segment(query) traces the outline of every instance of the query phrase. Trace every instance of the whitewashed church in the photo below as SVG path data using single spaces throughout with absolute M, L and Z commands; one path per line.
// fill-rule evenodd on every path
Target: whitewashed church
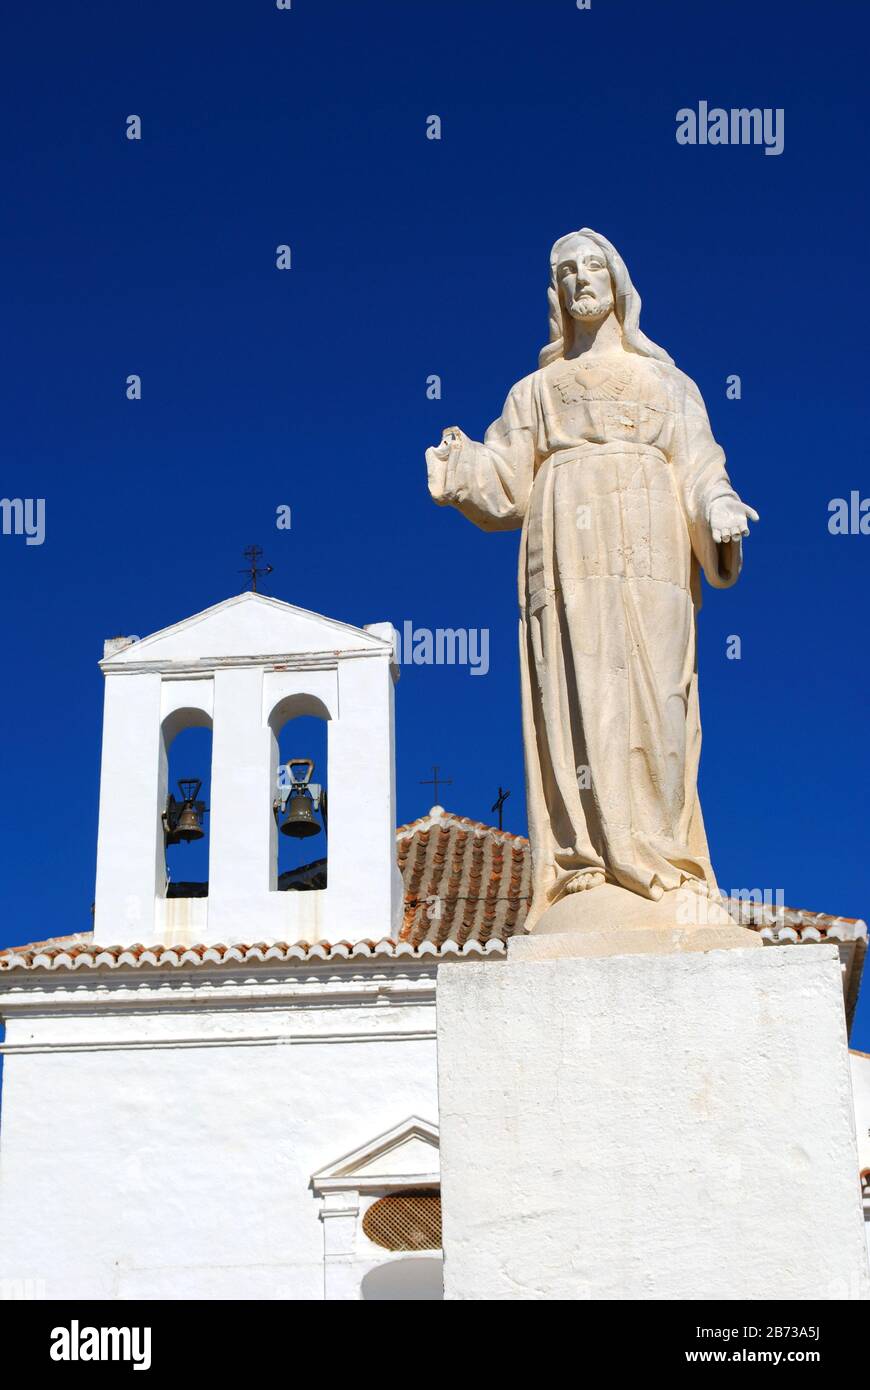
M 502 967 L 508 938 L 522 932 L 529 891 L 528 841 L 436 808 L 398 831 L 395 822 L 394 639 L 389 623 L 357 628 L 248 592 L 141 640 L 111 638 L 103 659 L 105 698 L 94 930 L 64 935 L 69 923 L 31 924 L 32 943 L 0 952 L 0 1015 L 5 1025 L 0 1137 L 0 1285 L 7 1296 L 71 1299 L 440 1299 L 442 1283 L 435 1013 L 439 964 L 463 957 Z M 842 971 L 845 1021 L 854 1014 L 868 934 L 863 921 L 741 905 L 742 920 L 773 944 L 838 943 Z M 851 1054 L 860 1165 L 870 1232 L 870 1055 Z M 171 777 L 173 741 L 191 727 L 212 731 L 208 806 L 199 796 L 202 767 Z M 207 881 L 185 883 L 166 872 L 169 849 L 186 840 L 208 844 Z M 327 766 L 311 766 L 309 747 L 293 743 L 293 720 L 325 722 Z M 279 846 L 285 839 L 322 846 L 282 873 Z M 494 1181 L 484 1152 L 468 1184 Z

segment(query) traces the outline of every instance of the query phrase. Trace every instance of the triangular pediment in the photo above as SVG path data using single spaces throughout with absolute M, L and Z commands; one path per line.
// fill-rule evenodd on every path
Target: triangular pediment
M 311 1180 L 314 1191 L 325 1192 L 351 1189 L 364 1190 L 394 1187 L 438 1184 L 440 1176 L 438 1127 L 413 1115 L 386 1133 L 381 1134 L 315 1173 Z
M 159 667 L 165 664 L 254 659 L 336 651 L 353 652 L 388 650 L 390 644 L 380 636 L 264 595 L 246 592 L 136 641 L 108 657 L 101 663 L 104 670 L 148 663 Z

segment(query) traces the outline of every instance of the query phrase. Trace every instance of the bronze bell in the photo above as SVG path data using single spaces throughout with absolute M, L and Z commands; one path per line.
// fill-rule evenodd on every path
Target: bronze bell
M 205 803 L 196 799 L 201 786 L 201 781 L 197 779 L 181 779 L 178 784 L 183 799 L 179 802 L 170 794 L 163 817 L 167 846 L 183 842 L 192 842 L 203 838 L 205 832 L 202 825 L 202 816 L 206 810 Z
M 311 795 L 307 790 L 300 789 L 291 796 L 288 805 L 286 817 L 280 827 L 283 834 L 297 838 L 305 838 L 319 833 L 321 828 L 314 815 L 313 803 Z
M 204 832 L 199 814 L 194 803 L 185 801 L 173 832 L 174 840 L 188 842 L 200 839 L 204 836 Z

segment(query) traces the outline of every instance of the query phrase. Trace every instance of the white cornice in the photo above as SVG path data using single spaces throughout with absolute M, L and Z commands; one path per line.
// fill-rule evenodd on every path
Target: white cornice
M 173 1050 L 248 1047 L 252 1046 L 269 1047 L 421 1041 L 435 1041 L 437 1031 L 433 1028 L 379 1029 L 366 1029 L 338 1031 L 328 1029 L 302 1034 L 285 1034 L 251 1033 L 229 1034 L 218 1037 L 195 1034 L 175 1036 L 122 1039 L 77 1039 L 70 1042 L 55 1040 L 38 1043 L 0 1043 L 0 1056 L 40 1054 Z
M 268 962 L 261 969 L 247 970 L 242 978 L 236 971 L 199 965 L 165 970 L 139 967 L 134 974 L 96 971 L 55 974 L 21 972 L 0 980 L 0 1017 L 98 1014 L 102 1017 L 114 1014 L 239 1010 L 246 1012 L 279 1008 L 328 1009 L 347 1005 L 379 1008 L 407 1004 L 434 1005 L 436 961 L 403 960 L 392 965 L 388 961 L 346 971 L 312 965 L 305 974 L 292 964 L 277 970 Z
M 121 665 L 110 659 L 99 663 L 104 675 L 131 675 L 156 672 L 167 678 L 204 676 L 218 670 L 245 667 L 259 667 L 265 670 L 336 670 L 339 664 L 347 660 L 375 658 L 392 660 L 392 649 L 385 643 L 373 649 L 336 649 L 316 652 L 198 658 L 194 660 L 153 660 L 129 661 Z

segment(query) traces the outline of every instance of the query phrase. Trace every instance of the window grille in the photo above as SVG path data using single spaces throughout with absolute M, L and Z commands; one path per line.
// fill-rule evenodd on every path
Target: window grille
M 377 1245 L 392 1251 L 436 1250 L 441 1248 L 441 1202 L 439 1193 L 430 1191 L 393 1193 L 376 1201 L 368 1210 L 363 1219 L 363 1230 L 366 1236 Z

